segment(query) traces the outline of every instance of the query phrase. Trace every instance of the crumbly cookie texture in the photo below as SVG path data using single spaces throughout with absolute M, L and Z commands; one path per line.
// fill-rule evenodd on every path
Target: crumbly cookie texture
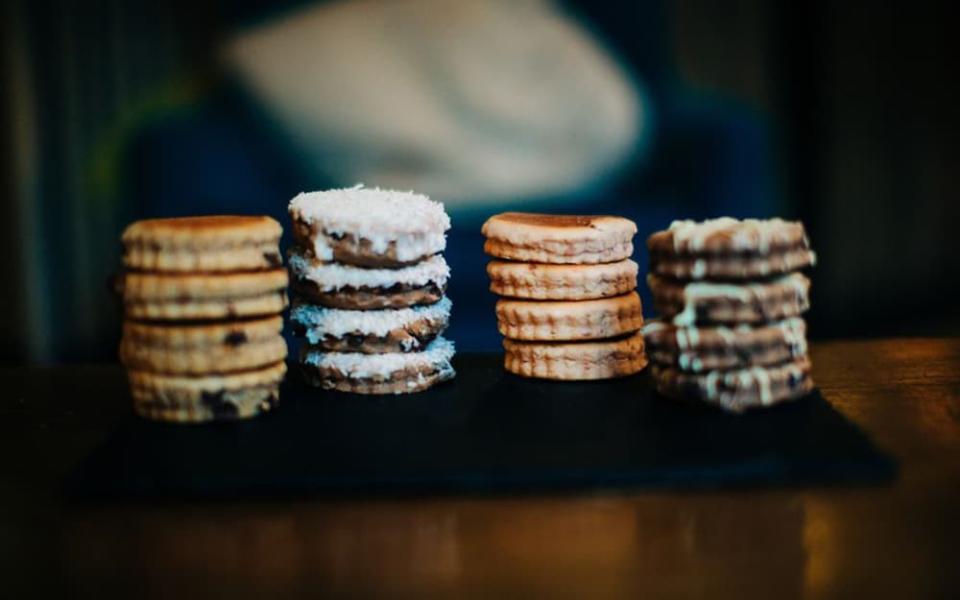
M 195 376 L 160 374 L 145 371 L 129 370 L 128 375 L 136 413 L 148 419 L 181 422 L 200 422 L 249 418 L 273 409 L 279 402 L 279 386 L 286 372 L 286 365 L 282 361 L 262 368 L 228 374 Z
M 455 351 L 453 343 L 439 336 L 421 352 L 377 354 L 328 352 L 306 345 L 301 350 L 301 363 L 307 383 L 326 389 L 368 394 L 396 394 L 422 391 L 437 383 L 451 379 L 456 375 L 451 363 Z
M 163 219 L 151 219 L 136 222 L 127 227 L 122 236 L 123 253 L 122 260 L 125 267 L 129 269 L 168 272 L 206 272 L 252 270 L 276 268 L 283 263 L 277 246 L 283 229 L 274 219 L 264 216 L 209 216 Z
M 773 365 L 794 360 L 807 354 L 806 326 L 802 318 L 794 317 L 782 321 L 754 326 L 743 324 L 732 326 L 688 326 L 680 327 L 660 321 L 647 322 L 642 329 L 648 355 L 654 362 L 689 372 L 701 372 L 719 369 L 734 369 Z
M 124 302 L 145 301 L 168 301 L 187 302 L 193 300 L 222 300 L 256 296 L 264 294 L 285 291 L 288 283 L 288 275 L 285 269 L 278 268 L 264 271 L 225 273 L 193 273 L 189 274 L 165 273 L 126 272 L 118 280 L 119 291 Z
M 801 315 L 809 308 L 809 279 L 799 273 L 792 273 L 768 281 L 736 283 L 703 282 L 681 283 L 649 273 L 647 281 L 654 298 L 655 307 L 665 320 L 679 326 L 688 326 L 698 323 L 743 323 L 752 324 L 780 320 Z
M 654 364 L 652 370 L 658 391 L 666 396 L 703 401 L 733 412 L 741 412 L 749 408 L 766 406 L 801 397 L 812 391 L 814 385 L 810 373 L 810 361 L 804 356 L 793 361 L 766 367 L 758 366 L 744 369 L 716 370 L 705 373 L 689 373 L 671 367 Z
M 509 212 L 493 216 L 484 223 L 481 231 L 487 238 L 484 247 L 486 253 L 495 257 L 509 260 L 555 264 L 588 264 L 620 261 L 630 256 L 633 250 L 632 239 L 636 232 L 636 225 L 628 219 L 612 216 L 580 216 Z
M 148 346 L 164 348 L 172 350 L 183 349 L 206 348 L 213 346 L 235 346 L 272 339 L 282 333 L 283 321 L 281 315 L 272 315 L 267 317 L 230 321 L 213 322 L 196 324 L 159 324 L 146 322 L 124 321 L 122 331 L 123 340 Z
M 442 204 L 417 193 L 365 188 L 359 185 L 352 188 L 298 194 L 290 203 L 288 209 L 294 224 L 294 232 L 300 242 L 311 249 L 316 257 L 324 261 L 336 260 L 356 264 L 410 264 L 442 251 L 446 245 L 445 233 L 451 226 Z
M 641 301 L 636 291 L 619 296 L 594 300 L 572 301 L 532 301 L 501 299 L 496 305 L 499 332 L 506 337 L 517 340 L 571 341 L 608 338 L 638 331 L 643 324 Z
M 345 310 L 297 302 L 291 310 L 290 318 L 295 328 L 311 345 L 320 346 L 327 350 L 352 351 L 373 353 L 418 351 L 445 330 L 449 322 L 452 303 L 445 297 L 435 304 L 396 309 L 374 310 Z
M 494 260 L 487 265 L 491 291 L 501 296 L 525 299 L 544 300 L 581 300 L 608 297 L 624 294 L 635 289 L 637 285 L 638 264 L 627 259 L 610 263 L 590 265 L 555 265 Z
M 639 332 L 624 338 L 591 342 L 558 343 L 554 342 L 528 342 L 505 339 L 503 343 L 505 354 L 504 366 L 507 371 L 525 377 L 561 380 L 586 380 L 605 379 L 632 375 L 642 370 L 647 364 L 642 336 Z

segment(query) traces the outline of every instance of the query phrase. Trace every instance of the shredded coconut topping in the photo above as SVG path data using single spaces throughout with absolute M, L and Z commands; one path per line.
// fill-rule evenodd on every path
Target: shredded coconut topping
M 396 284 L 406 284 L 414 286 L 421 286 L 433 283 L 440 287 L 445 286 L 450 274 L 450 269 L 442 255 L 435 255 L 419 263 L 406 267 L 395 269 L 369 269 L 335 263 L 322 262 L 306 255 L 298 248 L 293 248 L 289 256 L 289 266 L 294 277 L 300 280 L 306 280 L 316 283 L 320 290 L 324 292 L 339 290 L 345 288 L 388 288 Z
M 324 260 L 332 260 L 332 250 L 326 240 L 325 235 L 340 236 L 349 235 L 370 241 L 373 252 L 385 253 L 392 243 L 398 259 L 404 261 L 415 260 L 420 257 L 441 252 L 446 246 L 445 232 L 450 229 L 450 220 L 442 204 L 418 193 L 365 188 L 360 184 L 354 187 L 315 192 L 300 193 L 290 203 L 288 209 L 293 219 L 306 223 L 319 233 L 313 239 L 315 255 Z
M 325 352 L 304 346 L 301 356 L 303 363 L 323 368 L 335 369 L 347 377 L 359 379 L 370 378 L 388 378 L 394 373 L 409 368 L 434 368 L 444 373 L 453 371 L 450 361 L 455 353 L 454 343 L 440 336 L 433 341 L 421 352 L 376 354 Z
M 448 297 L 443 297 L 439 302 L 429 305 L 398 309 L 374 310 L 350 310 L 331 308 L 301 303 L 297 303 L 291 308 L 290 319 L 305 328 L 307 341 L 316 345 L 325 335 L 339 337 L 350 334 L 385 336 L 395 329 L 402 328 L 421 320 L 446 324 L 449 320 L 452 304 Z

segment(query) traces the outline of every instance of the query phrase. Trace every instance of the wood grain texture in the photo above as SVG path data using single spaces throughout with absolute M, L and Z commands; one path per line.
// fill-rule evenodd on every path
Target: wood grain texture
M 908 339 L 814 344 L 814 375 L 826 398 L 901 461 L 900 478 L 890 486 L 695 493 L 620 493 L 482 498 L 454 497 L 420 499 L 137 504 L 69 507 L 58 498 L 62 476 L 109 432 L 127 411 L 121 371 L 114 367 L 0 371 L 0 447 L 7 462 L 0 480 L 0 556 L 13 598 L 53 591 L 80 596 L 197 597 L 274 598 L 313 595 L 494 597 L 720 597 L 833 598 L 872 595 L 883 597 L 956 597 L 960 589 L 956 543 L 960 530 L 960 340 Z

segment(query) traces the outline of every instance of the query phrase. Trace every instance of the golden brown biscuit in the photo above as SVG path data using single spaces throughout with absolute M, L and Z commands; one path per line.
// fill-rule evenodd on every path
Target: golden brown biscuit
M 616 262 L 629 257 L 633 250 L 632 239 L 636 232 L 636 225 L 628 219 L 614 216 L 582 216 L 508 212 L 493 216 L 484 223 L 482 230 L 487 239 L 484 246 L 485 252 L 492 256 L 508 260 L 556 264 L 586 264 Z
M 636 291 L 619 296 L 585 301 L 536 301 L 501 299 L 496 304 L 499 332 L 507 338 L 520 340 L 568 341 L 610 338 L 638 331 L 643 324 L 641 301 Z
M 632 375 L 642 370 L 647 365 L 642 334 L 638 333 L 621 338 L 591 342 L 528 342 L 505 339 L 503 343 L 505 354 L 504 366 L 507 371 L 525 377 L 561 380 L 586 380 L 605 379 Z
M 498 295 L 516 298 L 542 300 L 580 300 L 601 298 L 624 294 L 635 289 L 637 285 L 638 264 L 627 259 L 618 262 L 588 265 L 554 265 L 493 260 L 487 266 L 487 272 L 490 278 L 490 290 Z

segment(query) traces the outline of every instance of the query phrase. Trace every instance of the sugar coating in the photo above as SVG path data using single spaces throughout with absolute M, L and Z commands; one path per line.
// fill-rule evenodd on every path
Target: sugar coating
M 455 353 L 454 343 L 440 335 L 421 352 L 373 354 L 330 352 L 325 352 L 305 346 L 301 354 L 301 359 L 304 364 L 336 370 L 347 377 L 355 379 L 378 378 L 387 379 L 395 373 L 408 368 L 417 369 L 423 368 L 438 369 L 443 377 L 453 373 L 453 369 L 450 362 Z
M 333 251 L 325 235 L 341 236 L 349 235 L 370 241 L 373 252 L 385 253 L 392 243 L 398 260 L 409 261 L 443 251 L 446 244 L 445 231 L 450 230 L 450 220 L 442 204 L 418 193 L 365 188 L 361 184 L 354 187 L 316 192 L 299 193 L 289 204 L 288 211 L 293 219 L 306 223 L 322 234 L 314 236 L 313 242 L 315 255 L 322 260 L 333 260 Z
M 290 314 L 291 321 L 299 324 L 306 328 L 306 340 L 315 345 L 326 336 L 340 337 L 350 334 L 385 336 L 395 329 L 403 328 L 420 320 L 448 323 L 451 311 L 452 303 L 445 295 L 440 301 L 432 305 L 395 309 L 373 310 L 349 310 L 332 308 L 300 303 L 294 305 Z
M 422 286 L 432 282 L 440 287 L 444 287 L 450 275 L 450 269 L 442 255 L 436 255 L 411 266 L 395 269 L 373 269 L 357 267 L 336 263 L 321 262 L 305 255 L 301 249 L 293 248 L 289 256 L 289 266 L 296 279 L 312 281 L 324 292 L 339 290 L 345 288 L 388 288 L 396 284 L 406 284 L 414 286 Z
M 674 250 L 679 251 L 700 252 L 705 250 L 706 242 L 713 236 L 721 234 L 729 238 L 731 242 L 731 250 L 756 250 L 762 253 L 768 252 L 772 241 L 789 241 L 789 230 L 795 225 L 780 218 L 763 220 L 753 219 L 738 220 L 727 216 L 698 222 L 691 220 L 677 220 L 672 222 L 669 229 L 673 236 Z M 695 271 L 704 270 L 706 265 L 694 264 L 694 278 L 698 278 Z

